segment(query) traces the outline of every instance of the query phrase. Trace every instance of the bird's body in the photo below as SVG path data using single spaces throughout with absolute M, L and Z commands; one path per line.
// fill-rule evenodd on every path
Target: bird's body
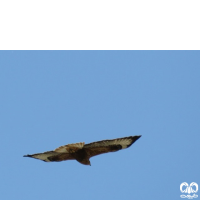
M 57 161 L 72 160 L 76 160 L 80 163 L 86 165 L 91 165 L 89 159 L 94 156 L 104 153 L 113 152 L 118 151 L 118 150 L 130 147 L 135 141 L 141 137 L 142 136 L 131 136 L 129 137 L 119 138 L 111 140 L 104 140 L 87 144 L 84 143 L 84 142 L 72 144 L 61 146 L 57 148 L 53 151 L 49 151 L 42 153 L 34 154 L 30 155 L 26 155 L 23 157 L 31 157 L 42 160 L 46 162 L 50 162 L 54 161 L 59 162 Z

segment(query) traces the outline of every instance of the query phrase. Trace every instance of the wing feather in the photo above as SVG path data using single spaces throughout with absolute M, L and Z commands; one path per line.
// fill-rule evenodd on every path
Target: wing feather
M 85 143 L 84 142 L 80 142 L 80 143 L 69 144 L 67 145 L 61 146 L 57 148 L 54 150 L 55 152 L 66 153 L 71 153 L 83 148 L 83 147 Z
M 119 138 L 112 140 L 104 140 L 96 142 L 91 143 L 84 145 L 83 149 L 85 149 L 89 157 L 95 156 L 103 153 L 114 152 L 119 150 L 122 149 L 130 147 L 135 141 L 141 137 L 142 136 L 131 136 L 129 137 Z
M 58 161 L 71 160 L 75 160 L 74 156 L 72 155 L 74 154 L 68 153 L 60 153 L 57 155 L 55 155 L 48 157 L 48 160 L 53 161 L 60 162 Z
M 42 160 L 46 162 L 50 162 L 51 161 L 47 158 L 52 156 L 56 156 L 59 154 L 53 151 L 46 151 L 48 152 L 39 153 L 30 155 L 28 154 L 29 155 L 24 155 L 24 157 L 32 157 L 33 158 Z
M 42 160 L 46 162 L 57 161 L 70 160 L 75 159 L 73 153 L 77 152 L 78 150 L 82 149 L 85 143 L 83 142 L 79 142 L 81 143 L 70 144 L 62 146 L 61 146 L 57 148 L 53 151 L 49 151 L 41 153 L 34 154 L 30 155 L 26 155 L 23 157 L 31 157 L 33 158 Z
M 47 152 L 35 154 L 29 155 L 24 155 L 24 157 L 31 157 L 33 158 L 42 160 L 46 162 L 57 161 L 70 160 L 74 159 L 73 155 L 69 153 L 60 153 L 53 151 L 47 151 Z
M 111 140 L 104 140 L 91 143 L 84 145 L 84 148 L 100 147 L 103 147 L 111 145 L 121 145 L 122 147 L 122 149 L 130 147 L 135 141 L 141 137 L 142 136 L 131 136 L 129 137 L 119 138 Z
M 89 158 L 95 156 L 105 153 L 113 152 L 117 151 L 121 149 L 121 146 L 119 145 L 111 145 L 109 146 L 103 146 L 97 147 L 85 148 L 85 150 L 87 154 L 87 155 Z

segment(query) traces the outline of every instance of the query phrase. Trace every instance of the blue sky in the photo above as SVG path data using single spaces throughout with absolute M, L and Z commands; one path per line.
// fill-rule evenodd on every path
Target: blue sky
M 6 200 L 16 199 L 25 200 L 46 199 L 50 200 L 61 199 L 93 199 L 97 200 L 106 199 L 125 200 L 142 199 L 180 199 L 181 193 L 179 187 L 182 182 L 195 182 L 200 184 L 200 163 L 199 156 L 200 126 L 200 51 L 195 51 L 0 51 L 0 89 L 1 93 L 0 104 L 1 161 L 0 198 Z M 37 153 L 52 150 L 62 145 L 79 142 L 88 143 L 101 140 L 130 136 L 131 135 L 143 135 L 130 148 L 114 153 L 105 154 L 91 158 L 91 167 L 82 165 L 75 161 L 67 161 L 55 163 L 47 163 L 37 160 L 23 157 L 23 155 Z

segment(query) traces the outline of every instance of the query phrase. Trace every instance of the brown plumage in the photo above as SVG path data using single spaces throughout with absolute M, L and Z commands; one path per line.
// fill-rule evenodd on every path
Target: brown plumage
M 111 140 L 104 140 L 87 144 L 83 142 L 61 146 L 57 148 L 53 151 L 49 151 L 42 153 L 34 154 L 30 155 L 26 155 L 23 157 L 30 157 L 42 160 L 46 162 L 50 162 L 54 161 L 59 162 L 57 161 L 72 160 L 76 160 L 80 163 L 86 165 L 91 165 L 89 159 L 94 156 L 105 153 L 112 152 L 113 152 L 130 147 L 133 143 L 141 137 L 142 136 L 131 136 L 129 137 L 119 138 Z

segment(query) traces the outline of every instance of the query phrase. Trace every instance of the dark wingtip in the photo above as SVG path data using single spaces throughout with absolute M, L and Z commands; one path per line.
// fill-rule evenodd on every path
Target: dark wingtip
M 142 135 L 137 135 L 135 136 L 131 136 L 131 137 L 133 141 L 134 142 L 139 139 Z
M 131 144 L 126 147 L 129 147 L 143 135 L 137 135 L 135 136 L 130 136 L 130 137 L 132 140 Z
M 136 139 L 138 139 L 143 135 L 139 135 L 134 137 L 138 138 Z
M 25 155 L 22 157 L 33 157 L 30 155 Z

